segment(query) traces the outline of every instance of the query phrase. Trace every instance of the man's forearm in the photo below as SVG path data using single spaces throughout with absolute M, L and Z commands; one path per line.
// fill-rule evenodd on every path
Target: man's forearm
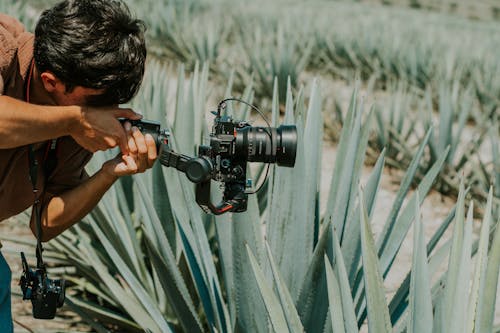
M 80 220 L 94 208 L 105 193 L 118 178 L 101 170 L 85 182 L 75 188 L 64 193 L 59 196 L 51 198 L 42 211 L 42 241 L 47 241 L 55 237 Z M 36 229 L 33 219 L 30 226 L 36 236 Z
M 40 142 L 70 134 L 71 128 L 78 120 L 80 113 L 80 106 L 41 106 L 28 103 L 6 96 L 0 96 L 0 138 L 0 149 L 4 149 L 17 147 L 36 142 Z

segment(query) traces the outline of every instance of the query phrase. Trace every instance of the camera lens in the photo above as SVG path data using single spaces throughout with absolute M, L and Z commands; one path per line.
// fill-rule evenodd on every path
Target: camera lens
M 276 158 L 278 166 L 294 167 L 296 157 L 297 141 L 297 133 L 296 126 L 292 125 L 282 125 L 277 128 L 277 136 L 280 141 L 277 147 Z
M 245 157 L 247 161 L 252 162 L 276 163 L 280 166 L 293 167 L 295 163 L 297 140 L 297 131 L 295 125 L 282 125 L 277 128 L 257 127 L 247 126 L 236 131 L 235 150 L 235 155 Z

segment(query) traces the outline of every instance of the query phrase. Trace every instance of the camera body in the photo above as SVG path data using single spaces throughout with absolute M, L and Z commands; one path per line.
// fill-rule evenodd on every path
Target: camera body
M 33 317 L 37 319 L 52 319 L 55 317 L 56 309 L 63 306 L 65 298 L 65 280 L 62 279 L 56 280 L 49 279 L 44 268 L 31 269 L 27 263 L 24 253 L 21 251 L 21 256 L 23 269 L 23 273 L 19 282 L 23 295 L 23 300 L 31 300 L 32 304 Z
M 295 125 L 282 125 L 276 128 L 272 127 L 255 127 L 244 121 L 235 121 L 231 116 L 222 116 L 220 111 L 221 103 L 218 111 L 212 113 L 216 116 L 211 132 L 209 145 L 200 145 L 198 149 L 198 156 L 195 158 L 174 152 L 169 145 L 169 132 L 161 129 L 158 122 L 146 120 L 131 120 L 121 119 L 122 122 L 128 121 L 142 132 L 151 134 L 156 141 L 159 151 L 159 160 L 162 165 L 175 168 L 185 173 L 189 180 L 196 184 L 195 190 L 197 203 L 205 212 L 217 215 L 227 212 L 242 212 L 246 210 L 249 191 L 252 185 L 246 176 L 248 162 L 276 163 L 278 166 L 293 167 L 295 163 L 297 140 L 297 133 Z M 211 196 L 211 180 L 220 182 L 224 189 L 222 201 L 217 204 L 212 203 Z

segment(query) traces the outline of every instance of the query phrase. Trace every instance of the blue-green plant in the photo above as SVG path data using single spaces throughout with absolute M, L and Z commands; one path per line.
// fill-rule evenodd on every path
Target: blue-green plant
M 313 82 L 307 105 L 302 89 L 294 100 L 289 85 L 283 122 L 296 124 L 299 136 L 296 166 L 292 169 L 272 167 L 264 205 L 260 209 L 257 197 L 250 195 L 247 212 L 216 217 L 205 215 L 195 203 L 192 184 L 176 170 L 155 165 L 152 171 L 118 182 L 82 222 L 49 243 L 46 256 L 70 268 L 65 277 L 75 284 L 68 290 L 68 304 L 101 333 L 114 326 L 124 331 L 176 332 L 242 332 L 355 332 L 366 323 L 370 330 L 388 332 L 392 329 L 416 331 L 423 325 L 429 325 L 429 303 L 436 309 L 432 326 L 445 327 L 457 314 L 449 309 L 460 303 L 476 321 L 466 321 L 491 327 L 500 256 L 493 252 L 488 256 L 488 239 L 496 221 L 491 214 L 491 192 L 488 202 L 477 252 L 480 264 L 474 276 L 474 291 L 459 300 L 451 299 L 469 283 L 466 270 L 472 251 L 470 212 L 464 229 L 465 190 L 461 188 L 456 210 L 452 210 L 427 244 L 423 241 L 420 208 L 447 157 L 446 151 L 424 176 L 415 192 L 409 191 L 431 134 L 429 130 L 411 161 L 385 221 L 373 221 L 384 162 L 383 151 L 366 181 L 360 179 L 374 115 L 365 112 L 354 91 L 342 131 L 326 206 L 321 206 L 319 186 L 322 180 L 320 165 L 322 134 L 322 111 L 319 85 Z M 173 132 L 171 143 L 175 149 L 189 153 L 203 140 L 208 67 L 197 70 L 187 79 L 180 69 L 173 99 L 162 87 L 172 87 L 159 64 L 150 64 L 142 92 L 134 102 L 142 105 L 145 116 L 158 119 Z M 394 261 L 413 223 L 415 231 L 415 257 L 410 275 L 388 303 L 383 281 L 391 270 L 398 269 Z M 451 247 L 450 264 L 439 282 L 432 286 L 428 281 L 439 269 Z M 278 87 L 275 83 L 272 113 L 273 125 L 279 122 Z M 438 244 L 453 219 L 455 223 L 454 237 L 439 248 Z M 381 234 L 373 238 L 372 223 L 383 223 Z M 500 237 L 495 235 L 491 244 L 492 251 L 500 245 Z M 105 157 L 101 155 L 90 165 L 97 168 Z

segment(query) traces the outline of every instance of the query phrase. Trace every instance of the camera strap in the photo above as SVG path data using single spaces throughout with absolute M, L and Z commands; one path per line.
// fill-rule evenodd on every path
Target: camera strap
M 38 178 L 39 162 L 36 157 L 34 146 L 35 145 L 31 144 L 28 147 L 29 171 L 29 175 L 32 185 L 34 195 L 33 214 L 32 218 L 34 218 L 37 242 L 36 254 L 37 260 L 37 268 L 42 268 L 45 272 L 45 268 L 42 256 L 43 248 L 41 240 L 42 238 L 42 230 L 41 219 L 42 207 L 40 197 L 41 199 L 43 190 L 40 192 L 37 186 L 38 182 Z M 57 156 L 56 151 L 57 143 L 57 139 L 52 139 L 47 144 L 44 157 L 42 163 L 44 170 L 45 183 L 47 182 L 50 175 L 57 165 Z M 25 89 L 26 89 L 25 96 L 26 102 L 30 104 L 30 92 L 31 82 L 35 65 L 34 59 L 32 59 L 27 77 Z
M 43 249 L 41 240 L 42 238 L 42 231 L 41 218 L 42 206 L 41 202 L 42 192 L 38 188 L 38 172 L 40 164 L 36 157 L 33 145 L 29 145 L 28 149 L 29 165 L 29 174 L 33 189 L 34 198 L 33 211 L 33 216 L 36 230 L 37 246 L 36 250 L 37 268 L 44 268 L 44 264 L 42 255 Z M 57 139 L 53 139 L 47 143 L 44 157 L 42 163 L 44 169 L 43 172 L 45 178 L 45 182 L 47 182 L 48 178 L 55 168 L 57 164 L 57 156 L 56 152 L 57 144 Z

